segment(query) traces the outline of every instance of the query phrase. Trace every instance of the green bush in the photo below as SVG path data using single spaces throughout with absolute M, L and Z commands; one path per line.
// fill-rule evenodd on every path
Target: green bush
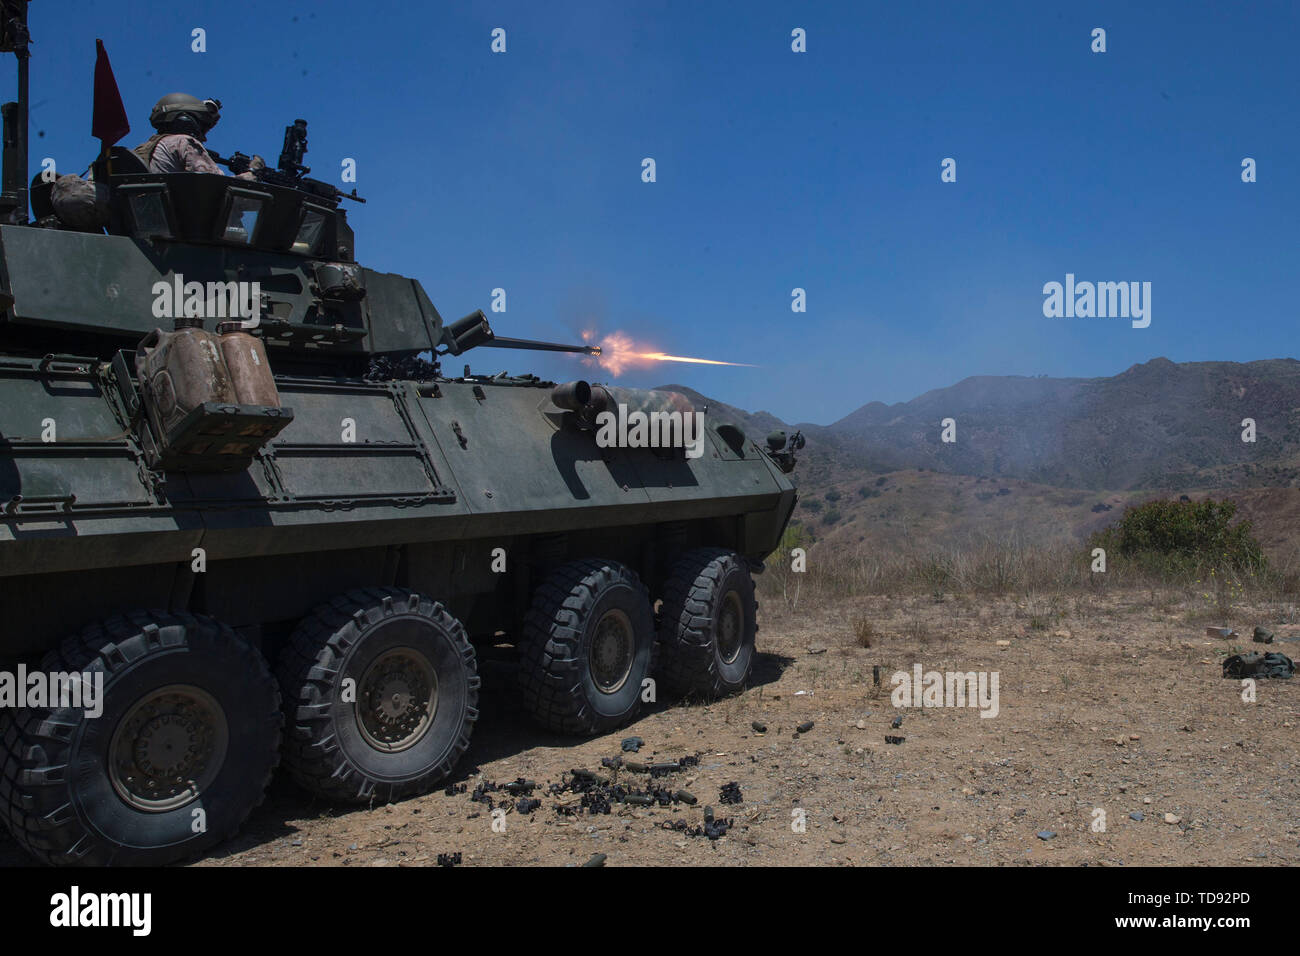
M 787 554 L 793 549 L 801 547 L 806 549 L 811 545 L 811 540 L 805 528 L 796 520 L 791 520 L 784 531 L 776 553 Z
M 1246 571 L 1263 571 L 1267 562 L 1247 520 L 1231 524 L 1238 507 L 1231 501 L 1215 501 L 1209 498 L 1196 502 L 1158 499 L 1127 508 L 1116 523 L 1092 535 L 1088 542 L 1089 550 L 1099 547 L 1106 549 L 1108 557 L 1117 555 L 1140 564 L 1160 564 L 1183 568 L 1207 565 Z

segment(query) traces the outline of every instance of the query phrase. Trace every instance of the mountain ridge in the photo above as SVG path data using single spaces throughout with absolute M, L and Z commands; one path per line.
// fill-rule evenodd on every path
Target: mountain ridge
M 1300 487 L 1300 361 L 1286 357 L 1245 362 L 1174 362 L 1164 356 L 1133 365 L 1112 377 L 972 376 L 899 403 L 868 402 L 829 425 L 787 424 L 768 411 L 749 412 L 680 386 L 669 386 L 761 441 L 770 430 L 803 430 L 809 445 L 801 456 L 813 478 L 831 482 L 847 472 L 879 473 L 918 468 L 950 474 L 1013 478 L 1055 487 L 1120 491 L 1206 487 Z M 946 419 L 951 419 L 956 441 L 940 441 Z M 1247 419 L 1254 422 L 1254 442 L 1242 441 Z

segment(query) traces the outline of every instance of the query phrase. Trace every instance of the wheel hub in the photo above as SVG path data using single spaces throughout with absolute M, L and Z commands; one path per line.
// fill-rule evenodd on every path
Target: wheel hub
M 150 812 L 165 812 L 189 803 L 214 781 L 224 761 L 228 740 L 228 727 L 223 709 L 209 693 L 193 685 L 171 685 L 140 698 L 119 722 L 110 745 L 110 779 L 118 795 L 132 807 Z
M 734 589 L 726 593 L 719 615 L 717 634 L 717 644 L 719 655 L 725 663 L 732 664 L 740 653 L 744 628 L 744 614 L 740 596 Z
M 596 625 L 589 652 L 589 666 L 593 682 L 600 691 L 607 694 L 616 693 L 625 683 L 631 671 L 635 648 L 635 639 L 632 625 L 626 613 L 618 609 L 611 609 L 602 616 Z
M 383 653 L 370 664 L 362 678 L 358 692 L 358 725 L 363 735 L 374 748 L 387 752 L 397 752 L 413 746 L 426 732 L 437 710 L 438 688 L 436 673 L 426 657 L 409 648 L 395 648 Z

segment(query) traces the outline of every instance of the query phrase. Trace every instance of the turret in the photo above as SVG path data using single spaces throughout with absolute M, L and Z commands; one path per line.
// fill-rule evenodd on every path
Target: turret
M 93 182 L 37 175 L 29 189 L 34 222 L 28 222 L 26 173 L 27 47 L 26 0 L 0 0 L 0 50 L 16 54 L 19 70 L 19 101 L 4 105 L 4 188 L 0 198 L 0 350 L 27 355 L 68 354 L 111 360 L 118 351 L 130 351 L 156 329 L 170 330 L 176 318 L 205 319 L 211 331 L 222 320 L 239 319 L 263 341 L 274 371 L 363 377 L 376 361 L 460 353 L 483 346 L 594 353 L 599 349 L 497 337 L 481 310 L 447 327 L 420 284 L 411 278 L 369 270 L 356 262 L 355 236 L 340 202 L 362 198 L 307 176 L 307 120 L 299 119 L 287 126 L 277 167 L 256 169 L 244 153 L 212 157 L 242 177 L 187 172 L 153 173 L 134 152 L 112 144 L 129 130 L 103 48 L 96 70 L 95 134 L 103 137 L 104 149 L 91 166 Z M 89 197 L 71 216 L 59 196 L 67 188 Z

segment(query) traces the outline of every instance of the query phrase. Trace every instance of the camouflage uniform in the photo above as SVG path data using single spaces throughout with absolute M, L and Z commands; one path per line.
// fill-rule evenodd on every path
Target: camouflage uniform
M 191 172 L 224 175 L 221 169 L 212 159 L 201 143 L 192 136 L 181 133 L 158 133 L 132 151 L 148 166 L 150 173 Z M 255 177 L 251 172 L 240 173 L 238 178 L 251 180 Z

